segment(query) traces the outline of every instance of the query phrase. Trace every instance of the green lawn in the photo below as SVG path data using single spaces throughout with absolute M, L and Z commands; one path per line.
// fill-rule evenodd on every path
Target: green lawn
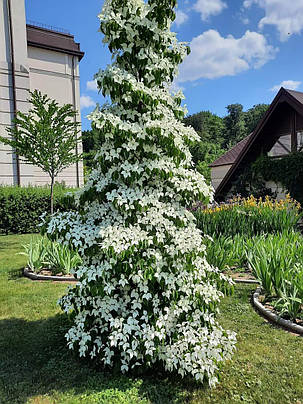
M 0 403 L 34 403 L 38 404 L 65 403 L 75 404 L 86 403 L 213 403 L 303 403 L 303 339 L 290 334 L 267 323 L 253 309 L 250 302 L 253 286 L 236 286 L 235 296 L 223 299 L 220 320 L 224 327 L 234 330 L 238 333 L 237 351 L 231 362 L 226 363 L 221 373 L 221 383 L 212 391 L 206 386 L 200 386 L 188 380 L 184 381 L 175 376 L 169 375 L 148 374 L 142 377 L 123 376 L 112 372 L 102 372 L 90 367 L 87 362 L 81 361 L 66 348 L 64 337 L 68 324 L 67 318 L 61 314 L 55 302 L 63 293 L 67 285 L 48 283 L 35 283 L 21 277 L 21 269 L 25 262 L 25 257 L 15 254 L 21 251 L 21 245 L 31 238 L 27 235 L 19 236 L 0 236 Z

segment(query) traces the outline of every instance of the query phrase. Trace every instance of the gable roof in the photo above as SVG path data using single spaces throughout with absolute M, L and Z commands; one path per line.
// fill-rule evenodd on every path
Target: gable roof
M 257 126 L 253 133 L 249 135 L 246 142 L 243 146 L 241 151 L 240 151 L 233 164 L 219 185 L 216 191 L 215 196 L 217 197 L 223 195 L 234 174 L 245 157 L 251 149 L 251 148 L 261 131 L 264 127 L 275 110 L 278 105 L 283 102 L 286 102 L 292 107 L 300 114 L 303 116 L 303 93 L 298 91 L 290 90 L 285 89 L 282 87 L 277 94 L 269 108 Z
M 208 166 L 213 167 L 224 165 L 227 165 L 234 164 L 237 158 L 242 151 L 252 134 L 252 133 L 246 137 L 239 142 L 223 155 L 216 160 L 211 164 Z
M 290 94 L 298 101 L 303 104 L 303 92 L 299 92 L 294 90 L 287 90 L 286 88 L 285 92 L 286 91 Z

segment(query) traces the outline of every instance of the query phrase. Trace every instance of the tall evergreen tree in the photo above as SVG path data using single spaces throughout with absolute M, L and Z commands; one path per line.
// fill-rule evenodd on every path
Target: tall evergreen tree
M 123 372 L 138 365 L 150 366 L 154 363 L 162 364 L 169 371 L 177 370 L 181 375 L 193 375 L 198 381 L 207 377 L 211 386 L 217 381 L 216 374 L 220 363 L 232 354 L 235 342 L 234 334 L 223 330 L 215 319 L 222 292 L 218 289 L 229 280 L 206 262 L 202 235 L 195 225 L 194 215 L 185 208 L 196 200 L 209 201 L 213 194 L 201 175 L 192 169 L 192 160 L 187 143 L 198 139 L 197 133 L 183 125 L 184 110 L 181 106 L 181 94 L 172 96 L 168 88 L 188 50 L 186 46 L 177 42 L 176 35 L 170 32 L 170 26 L 175 17 L 174 10 L 177 0 L 106 0 L 100 17 L 104 39 L 113 55 L 113 64 L 95 75 L 97 82 L 104 95 L 110 96 L 112 104 L 91 114 L 92 125 L 100 134 L 103 146 L 95 159 L 95 167 L 84 189 L 77 195 L 78 211 L 59 214 L 48 224 L 47 232 L 63 242 L 68 242 L 78 249 L 83 258 L 83 266 L 74 272 L 80 283 L 61 299 L 62 309 L 73 314 L 74 324 L 67 334 L 69 348 L 78 349 L 81 356 L 97 357 L 104 365 L 111 365 L 117 360 Z

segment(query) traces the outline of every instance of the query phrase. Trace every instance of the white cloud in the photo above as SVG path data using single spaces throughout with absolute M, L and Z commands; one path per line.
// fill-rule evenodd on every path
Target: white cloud
M 176 13 L 176 18 L 174 22 L 178 27 L 184 23 L 189 19 L 189 16 L 184 12 L 180 10 L 177 10 Z
M 91 80 L 93 81 L 87 81 L 86 84 L 87 90 L 96 91 L 98 91 L 97 83 L 96 80 Z
M 228 6 L 221 0 L 197 0 L 193 7 L 193 9 L 201 14 L 201 18 L 203 21 L 207 20 L 209 16 L 221 14 L 220 13 Z
M 282 87 L 292 90 L 296 90 L 300 87 L 301 83 L 300 81 L 286 80 L 284 81 L 283 81 L 279 84 L 272 87 L 270 90 L 274 92 L 278 91 Z
M 243 4 L 245 8 L 249 8 L 254 3 L 265 10 L 265 17 L 261 19 L 259 23 L 259 27 L 262 28 L 266 25 L 271 25 L 276 26 L 280 34 L 281 41 L 286 41 L 290 36 L 294 34 L 298 34 L 302 31 L 303 27 L 303 0 L 245 0 Z
M 275 56 L 277 50 L 267 43 L 266 38 L 259 33 L 248 31 L 241 38 L 237 39 L 230 35 L 225 38 L 221 36 L 218 32 L 212 29 L 205 32 L 192 40 L 190 45 L 191 49 L 191 53 L 185 60 L 180 68 L 180 75 L 178 79 L 179 82 L 193 81 L 202 78 L 206 78 L 211 79 L 226 76 L 232 76 L 252 68 L 259 68 Z
M 245 17 L 242 17 L 241 20 L 244 25 L 248 25 L 250 22 L 249 18 Z
M 89 96 L 82 95 L 80 98 L 80 105 L 81 109 L 89 108 L 91 107 L 95 107 L 96 104 L 94 100 Z

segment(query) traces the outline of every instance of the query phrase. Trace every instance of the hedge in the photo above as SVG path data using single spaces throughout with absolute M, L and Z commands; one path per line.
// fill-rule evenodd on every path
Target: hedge
M 5 186 L 0 186 L 0 234 L 17 234 L 34 233 L 39 231 L 40 216 L 45 212 L 50 212 L 50 191 L 49 187 L 35 187 L 31 186 L 27 187 Z M 54 210 L 64 210 L 72 208 L 72 198 L 67 195 L 67 192 L 74 192 L 75 189 L 65 187 L 61 185 L 56 185 L 54 191 Z

